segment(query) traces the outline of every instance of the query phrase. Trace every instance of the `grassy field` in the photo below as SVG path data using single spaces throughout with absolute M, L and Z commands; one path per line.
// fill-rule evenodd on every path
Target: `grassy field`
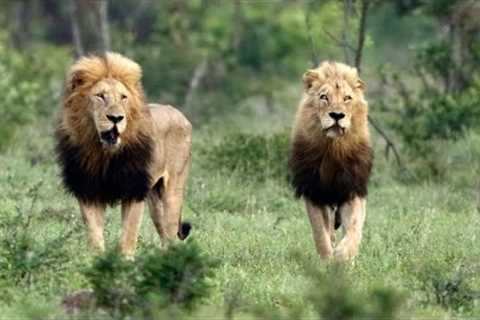
M 370 186 L 366 225 L 360 254 L 353 265 L 347 265 L 340 276 L 334 268 L 321 262 L 315 252 L 310 229 L 302 203 L 295 200 L 285 180 L 282 161 L 274 162 L 276 154 L 283 154 L 282 143 L 275 144 L 265 130 L 257 129 L 259 144 L 273 149 L 258 160 L 255 152 L 248 155 L 250 142 L 232 149 L 231 132 L 212 125 L 195 131 L 194 158 L 184 216 L 194 227 L 191 238 L 210 256 L 218 260 L 219 264 L 211 281 L 213 292 L 194 313 L 184 316 L 188 318 L 251 319 L 270 317 L 274 319 L 316 318 L 335 319 L 328 311 L 352 302 L 368 303 L 378 288 L 394 296 L 395 317 L 425 319 L 480 318 L 480 215 L 477 210 L 475 175 L 478 171 L 474 152 L 475 148 L 465 148 L 479 143 L 479 137 L 473 134 L 458 143 L 446 146 L 445 162 L 451 170 L 443 179 L 400 182 L 394 163 L 385 161 L 380 140 L 376 142 L 376 167 Z M 59 305 L 65 295 L 88 287 L 83 271 L 91 265 L 93 257 L 86 245 L 86 235 L 75 200 L 63 192 L 54 160 L 50 124 L 46 123 L 22 131 L 9 151 L 0 156 L 0 269 L 0 319 L 27 319 L 66 318 Z M 119 238 L 119 209 L 107 211 L 107 242 L 111 249 Z M 160 242 L 147 213 L 141 230 L 140 249 Z M 279 124 L 277 131 L 283 134 L 286 130 Z M 251 159 L 257 160 L 252 167 L 247 166 Z M 100 318 L 101 313 L 89 317 Z

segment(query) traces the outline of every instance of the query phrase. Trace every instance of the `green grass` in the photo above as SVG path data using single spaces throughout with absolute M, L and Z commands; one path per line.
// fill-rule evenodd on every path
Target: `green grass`
M 360 297 L 377 288 L 386 288 L 403 297 L 399 315 L 406 318 L 439 319 L 480 317 L 480 215 L 477 210 L 476 159 L 462 149 L 479 138 L 473 134 L 448 148 L 459 173 L 447 173 L 444 179 L 403 183 L 396 179 L 394 164 L 384 161 L 380 147 L 376 155 L 377 165 L 370 187 L 366 223 L 360 254 L 354 264 L 346 267 L 347 284 Z M 272 316 L 276 311 L 287 320 L 297 307 L 308 317 L 314 317 L 316 305 L 307 296 L 334 287 L 336 280 L 315 252 L 310 229 L 302 203 L 294 199 L 283 178 L 251 179 L 241 171 L 219 166 L 217 170 L 212 170 L 211 158 L 207 156 L 213 128 L 196 130 L 194 141 L 194 158 L 184 215 L 194 226 L 192 237 L 208 255 L 220 261 L 214 277 L 212 294 L 198 311 L 186 317 L 191 318 L 223 318 L 229 306 L 234 305 L 234 318 L 263 318 L 257 309 L 267 310 Z M 27 270 L 27 275 L 3 268 L 0 272 L 0 319 L 27 318 L 64 318 L 59 304 L 65 295 L 89 287 L 83 271 L 92 264 L 93 257 L 87 246 L 86 235 L 75 200 L 63 192 L 54 161 L 49 124 L 26 129 L 7 152 L 0 156 L 0 239 L 3 243 L 15 234 L 30 234 L 35 248 L 53 244 L 52 250 L 61 250 L 63 255 L 55 265 L 46 265 Z M 113 249 L 119 238 L 120 217 L 119 208 L 107 210 L 106 237 L 108 246 Z M 146 213 L 141 232 L 140 249 L 159 243 L 158 237 Z M 311 268 L 327 272 L 326 288 L 311 279 L 307 270 Z M 223 134 L 218 131 L 212 143 L 221 143 Z M 8 259 L 0 254 L 0 265 Z M 54 239 L 69 235 L 60 243 Z

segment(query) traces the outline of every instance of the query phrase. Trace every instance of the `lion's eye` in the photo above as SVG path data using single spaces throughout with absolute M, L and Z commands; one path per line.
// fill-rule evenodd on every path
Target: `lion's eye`
M 95 95 L 97 97 L 104 101 L 105 101 L 105 97 L 104 93 L 99 93 Z
M 328 102 L 328 96 L 325 94 L 321 94 L 320 97 L 320 99 Z
M 347 94 L 344 98 L 345 103 L 346 102 L 352 100 L 352 96 L 348 95 Z
M 127 99 L 127 95 L 123 94 L 121 96 L 121 100 L 126 100 Z

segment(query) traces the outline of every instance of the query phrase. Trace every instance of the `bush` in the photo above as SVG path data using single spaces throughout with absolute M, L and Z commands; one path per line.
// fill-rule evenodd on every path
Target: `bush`
M 29 289 L 37 283 L 39 279 L 43 277 L 45 273 L 59 273 L 70 259 L 66 249 L 67 240 L 70 239 L 75 229 L 73 228 L 59 235 L 41 241 L 36 237 L 38 233 L 34 231 L 33 223 L 39 222 L 37 218 L 32 212 L 37 196 L 39 184 L 29 190 L 29 195 L 33 198 L 31 207 L 29 211 L 18 209 L 17 213 L 13 215 L 3 215 L 0 221 L 0 234 L 4 236 L 0 240 L 0 282 L 6 287 L 26 288 Z M 3 294 L 0 299 L 8 299 L 8 294 Z
M 314 288 L 307 297 L 321 319 L 345 319 L 357 319 L 361 318 L 368 319 L 397 319 L 403 299 L 395 290 L 382 287 L 374 287 L 365 292 L 358 291 L 352 284 L 354 283 L 342 269 L 335 269 L 329 272 L 323 273 L 319 271 L 310 271 Z
M 309 265 L 305 264 L 307 276 L 311 285 L 311 289 L 306 291 L 304 301 L 308 301 L 313 308 L 317 319 L 332 320 L 343 319 L 341 320 L 358 319 L 400 319 L 400 309 L 404 300 L 403 296 L 392 289 L 379 286 L 374 286 L 365 290 L 360 291 L 354 284 L 354 279 L 350 279 L 349 273 L 341 265 L 332 265 L 326 270 L 319 269 L 317 265 Z M 256 313 L 261 319 L 299 319 L 306 315 L 305 306 L 296 305 L 291 303 L 287 303 L 288 307 L 282 311 L 266 308 L 257 310 Z
M 422 268 L 418 274 L 418 279 L 420 280 L 422 288 L 426 295 L 428 304 L 436 304 L 447 310 L 451 310 L 459 312 L 472 312 L 475 305 L 475 301 L 479 298 L 478 293 L 472 286 L 472 280 L 479 271 L 465 266 L 457 266 L 452 271 L 451 262 L 443 262 L 433 261 L 430 263 L 426 263 Z
M 192 311 L 201 301 L 209 296 L 211 287 L 209 280 L 213 275 L 213 271 L 217 264 L 210 258 L 202 253 L 199 247 L 193 241 L 186 244 L 171 245 L 166 251 L 156 248 L 148 248 L 135 262 L 127 261 L 117 252 L 113 251 L 97 258 L 91 267 L 84 272 L 93 289 L 97 306 L 105 309 L 113 315 L 121 317 L 134 314 L 148 315 L 174 306 L 187 311 Z
M 286 180 L 287 174 L 287 167 L 289 136 L 285 133 L 280 133 L 269 136 L 265 136 L 239 133 L 227 135 L 220 144 L 214 146 L 204 152 L 207 160 L 206 164 L 210 170 L 222 170 L 228 173 L 235 171 L 240 172 L 250 178 L 262 181 L 271 178 L 282 180 Z
M 8 146 L 12 139 L 21 127 L 32 123 L 40 117 L 50 116 L 56 109 L 61 91 L 61 83 L 69 56 L 66 51 L 56 48 L 36 48 L 30 52 L 22 53 L 6 47 L 6 40 L 0 32 L 0 75 L 0 91 L 2 95 L 0 102 L 0 112 L 2 116 L 0 120 L 0 150 Z
M 425 97 L 421 98 L 411 105 L 405 108 L 400 119 L 409 119 L 409 121 L 398 121 L 395 126 L 408 146 L 412 149 L 423 150 L 428 149 L 428 141 L 435 139 L 456 139 L 463 136 L 467 129 L 476 126 L 480 117 L 480 112 L 477 107 L 480 103 L 480 82 L 476 82 L 475 85 L 464 92 L 460 93 L 441 95 L 431 92 L 429 94 L 424 93 Z
M 136 298 L 133 283 L 135 283 L 136 271 L 133 262 L 125 260 L 122 256 L 115 251 L 109 251 L 104 255 L 97 258 L 91 267 L 84 272 L 93 289 L 95 298 L 95 303 L 98 307 L 105 308 L 115 315 L 120 315 L 129 314 L 133 312 Z

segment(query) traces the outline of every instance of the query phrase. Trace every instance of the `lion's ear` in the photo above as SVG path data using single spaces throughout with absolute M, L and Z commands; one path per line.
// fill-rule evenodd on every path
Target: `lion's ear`
M 66 85 L 66 89 L 71 92 L 75 90 L 79 87 L 82 86 L 85 82 L 84 76 L 82 71 L 80 70 L 76 70 L 78 71 L 71 72 L 68 76 Z
M 306 90 L 310 89 L 312 86 L 314 81 L 319 79 L 319 76 L 317 72 L 313 70 L 309 70 L 303 74 L 303 79 L 305 90 Z
M 366 89 L 366 84 L 359 78 L 358 78 L 355 84 L 355 88 L 361 90 L 361 91 L 365 91 Z

